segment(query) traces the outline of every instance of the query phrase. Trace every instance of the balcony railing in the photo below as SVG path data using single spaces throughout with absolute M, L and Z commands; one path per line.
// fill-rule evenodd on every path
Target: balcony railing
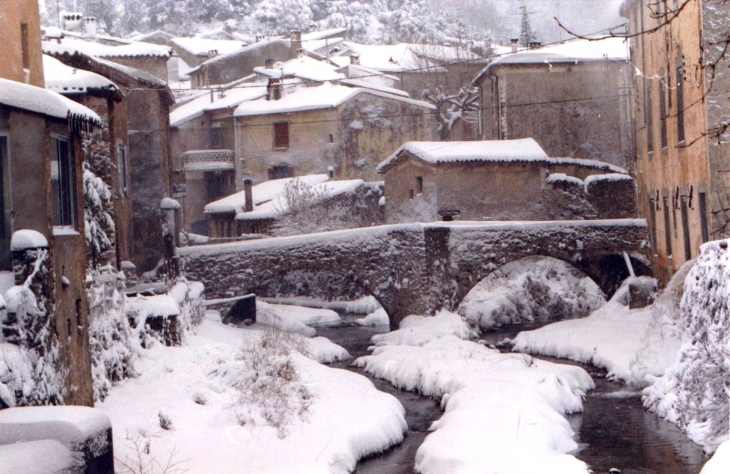
M 217 150 L 195 150 L 186 152 L 182 155 L 185 171 L 209 171 L 230 170 L 234 170 L 234 154 L 233 150 Z

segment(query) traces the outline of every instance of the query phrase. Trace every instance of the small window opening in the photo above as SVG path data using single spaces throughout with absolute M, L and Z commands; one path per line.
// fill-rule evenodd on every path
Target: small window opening
M 222 149 L 222 135 L 220 126 L 214 126 L 210 128 L 210 145 L 211 149 Z
M 76 199 L 75 192 L 75 174 L 73 158 L 71 154 L 71 147 L 68 139 L 52 137 L 51 164 L 51 181 L 53 204 L 53 225 L 58 226 L 70 226 L 75 227 L 76 223 L 75 208 Z
M 279 122 L 274 124 L 274 149 L 285 149 L 289 147 L 289 122 Z
M 667 196 L 663 196 L 663 210 L 664 224 L 665 242 L 666 252 L 668 257 L 672 255 L 672 245 L 671 228 L 669 210 L 669 200 Z
M 707 214 L 707 209 L 706 194 L 703 190 L 698 193 L 699 199 L 699 209 L 701 225 L 701 231 L 702 239 L 703 243 L 709 241 L 709 234 Z
M 21 41 L 22 55 L 23 69 L 30 69 L 29 43 L 28 23 L 21 23 Z
M 423 177 L 421 176 L 417 176 L 416 179 L 416 193 L 418 194 L 422 194 L 423 192 Z

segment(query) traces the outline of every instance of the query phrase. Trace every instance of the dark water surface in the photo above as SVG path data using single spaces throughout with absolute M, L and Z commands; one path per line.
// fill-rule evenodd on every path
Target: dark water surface
M 563 360 L 544 358 L 551 361 L 581 366 L 590 373 L 596 384 L 596 389 L 588 394 L 584 402 L 584 413 L 568 416 L 581 449 L 573 455 L 590 465 L 595 473 L 607 473 L 612 468 L 620 469 L 621 474 L 698 474 L 707 459 L 701 448 L 686 437 L 673 425 L 643 410 L 639 392 L 605 379 L 605 372 L 592 367 Z M 442 415 L 437 401 L 395 388 L 389 382 L 372 377 L 360 370 L 349 366 L 351 360 L 332 365 L 366 375 L 379 390 L 395 395 L 405 408 L 409 430 L 403 443 L 381 455 L 361 461 L 357 466 L 356 474 L 412 474 L 416 451 L 427 434 L 430 423 Z M 352 325 L 353 315 L 342 315 L 345 325 L 318 329 L 319 334 L 346 348 L 354 358 L 368 354 L 369 341 L 373 335 L 389 331 L 387 327 L 368 328 Z M 507 338 L 513 338 L 519 331 L 534 329 L 545 323 L 505 326 L 482 336 L 490 344 L 495 344 Z

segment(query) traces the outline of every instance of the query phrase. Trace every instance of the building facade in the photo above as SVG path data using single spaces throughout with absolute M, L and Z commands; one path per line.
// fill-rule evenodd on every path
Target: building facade
M 632 113 L 635 126 L 635 169 L 639 191 L 638 198 L 640 213 L 649 223 L 657 275 L 665 282 L 686 261 L 697 256 L 702 242 L 728 236 L 727 210 L 730 206 L 730 156 L 728 152 L 727 113 L 730 79 L 725 72 L 728 63 L 721 57 L 722 41 L 730 30 L 730 4 L 716 0 L 663 1 L 658 3 L 642 0 L 625 0 L 620 13 L 628 19 L 632 60 L 637 70 L 632 83 Z

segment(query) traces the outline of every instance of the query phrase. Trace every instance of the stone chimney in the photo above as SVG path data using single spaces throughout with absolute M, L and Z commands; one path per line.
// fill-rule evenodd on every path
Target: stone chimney
M 253 211 L 252 178 L 246 178 L 243 180 L 244 188 L 245 200 L 245 204 L 244 211 L 249 212 Z
M 541 42 L 539 41 L 530 41 L 528 44 L 528 49 L 531 50 L 535 50 L 540 49 L 541 45 Z
M 76 12 L 63 12 L 61 16 L 62 16 L 62 29 L 68 31 L 81 32 L 83 27 L 83 14 Z
M 268 69 L 273 69 L 273 67 L 275 63 L 275 59 L 273 58 L 268 58 L 266 59 L 265 60 L 265 68 Z
M 518 51 L 519 39 L 517 38 L 511 38 L 510 41 L 511 45 L 511 49 L 513 53 L 514 53 Z
M 218 50 L 213 49 L 208 51 L 208 57 L 209 59 L 218 56 Z
M 361 64 L 360 63 L 360 58 L 359 54 L 353 53 L 350 56 L 350 64 L 357 65 Z
M 282 95 L 282 85 L 280 79 L 274 78 L 269 78 L 267 86 L 267 93 L 266 100 L 279 100 Z
M 83 26 L 85 38 L 96 39 L 97 37 L 97 19 L 94 17 L 86 17 L 85 16 Z
M 290 58 L 293 59 L 298 57 L 298 51 L 302 48 L 301 31 L 295 31 L 291 33 L 290 44 Z

